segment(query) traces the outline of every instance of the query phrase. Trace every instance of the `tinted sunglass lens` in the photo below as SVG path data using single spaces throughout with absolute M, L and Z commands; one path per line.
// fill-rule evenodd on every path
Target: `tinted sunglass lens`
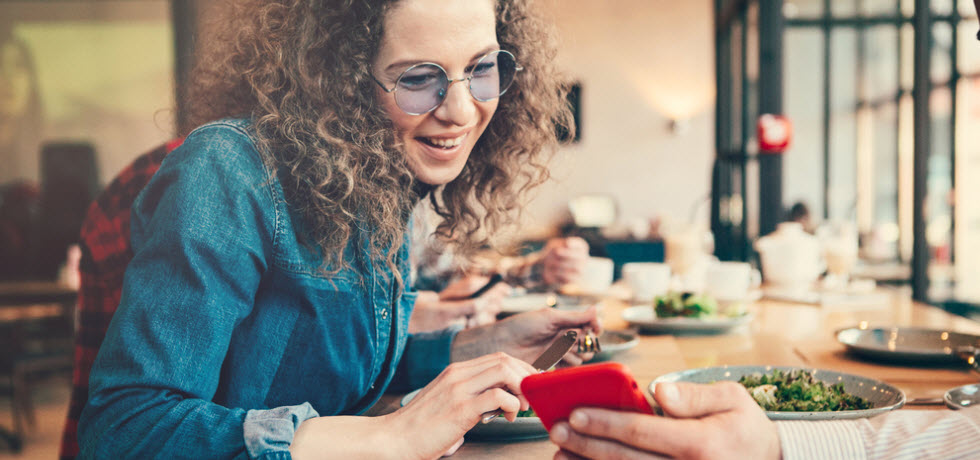
M 401 74 L 396 84 L 395 99 L 396 104 L 404 111 L 410 114 L 420 114 L 429 112 L 440 104 L 445 97 L 448 84 L 448 77 L 443 69 L 433 64 L 421 64 L 410 68 Z
M 501 50 L 490 53 L 480 60 L 472 69 L 472 78 L 470 82 L 470 89 L 473 95 L 477 100 L 486 101 L 497 98 L 505 93 L 514 80 L 517 65 L 514 56 L 506 51 Z

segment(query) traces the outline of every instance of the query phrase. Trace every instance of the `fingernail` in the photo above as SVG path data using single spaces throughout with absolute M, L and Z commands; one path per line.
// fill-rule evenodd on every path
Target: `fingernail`
M 574 428 L 579 429 L 586 427 L 588 423 L 588 416 L 583 412 L 585 411 L 577 410 L 572 413 L 569 421 L 570 425 Z
M 551 433 L 551 437 L 554 442 L 559 444 L 563 443 L 568 440 L 569 435 L 567 426 L 564 424 L 556 424 L 552 429 Z
M 662 383 L 657 387 L 657 392 L 661 395 L 661 399 L 665 401 L 673 402 L 679 400 L 679 392 L 676 385 L 672 383 Z

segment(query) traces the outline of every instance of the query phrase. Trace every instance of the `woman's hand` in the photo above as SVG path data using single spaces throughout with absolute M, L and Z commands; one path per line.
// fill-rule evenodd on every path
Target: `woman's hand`
M 502 353 L 496 353 L 471 360 L 451 364 L 407 405 L 394 413 L 386 415 L 386 429 L 391 433 L 400 433 L 404 443 L 397 454 L 403 458 L 419 458 L 428 459 L 451 454 L 458 448 L 465 433 L 481 420 L 483 413 L 501 409 L 506 420 L 515 421 L 518 411 L 527 409 L 530 405 L 520 392 L 520 382 L 526 376 L 536 372 L 530 365 L 525 362 Z
M 461 361 L 493 352 L 501 351 L 529 363 L 533 362 L 563 331 L 570 329 L 590 330 L 598 334 L 601 330 L 595 306 L 583 311 L 569 311 L 546 308 L 509 317 L 491 325 L 465 330 L 458 333 L 452 345 L 452 361 Z M 577 365 L 592 358 L 592 353 L 579 354 L 574 348 L 562 359 L 566 365 Z
M 547 308 L 512 316 L 494 324 L 494 334 L 499 350 L 531 363 L 564 331 L 570 329 L 579 329 L 582 337 L 587 329 L 598 335 L 602 330 L 594 306 L 582 311 L 570 311 Z M 562 359 L 565 365 L 578 365 L 592 358 L 593 353 L 580 353 L 574 348 Z
M 776 428 L 743 387 L 735 382 L 720 382 L 710 385 L 683 383 L 662 383 L 657 385 L 654 397 L 668 417 L 590 408 L 583 408 L 573 411 L 568 422 L 559 422 L 552 427 L 551 438 L 561 449 L 554 458 L 655 458 L 716 459 L 733 458 L 780 459 L 780 445 Z

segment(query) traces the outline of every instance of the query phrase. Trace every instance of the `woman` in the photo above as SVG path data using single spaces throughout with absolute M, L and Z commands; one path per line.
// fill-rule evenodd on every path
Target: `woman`
M 237 1 L 234 18 L 223 22 L 195 77 L 191 124 L 210 122 L 190 133 L 182 146 L 170 154 L 133 205 L 131 226 L 133 258 L 127 269 L 121 301 L 92 370 L 89 399 L 78 426 L 83 457 L 285 457 L 350 456 L 431 458 L 454 449 L 484 412 L 501 409 L 510 420 L 528 404 L 519 393 L 519 381 L 534 370 L 528 365 L 563 328 L 597 326 L 595 312 L 563 313 L 545 310 L 486 327 L 409 336 L 406 330 L 415 294 L 407 287 L 407 224 L 411 209 L 423 197 L 429 197 L 444 220 L 437 230 L 455 236 L 463 251 L 477 247 L 504 222 L 522 192 L 545 178 L 541 157 L 554 148 L 554 123 L 567 121 L 554 69 L 549 37 L 523 0 L 278 0 Z M 351 417 L 370 407 L 389 386 L 404 390 L 429 384 L 407 407 L 382 417 Z

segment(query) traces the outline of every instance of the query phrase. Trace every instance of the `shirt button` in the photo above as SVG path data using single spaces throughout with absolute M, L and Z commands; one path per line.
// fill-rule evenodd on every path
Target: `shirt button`
M 381 314 L 382 319 L 387 319 L 388 315 L 388 311 L 387 310 L 383 310 Z

